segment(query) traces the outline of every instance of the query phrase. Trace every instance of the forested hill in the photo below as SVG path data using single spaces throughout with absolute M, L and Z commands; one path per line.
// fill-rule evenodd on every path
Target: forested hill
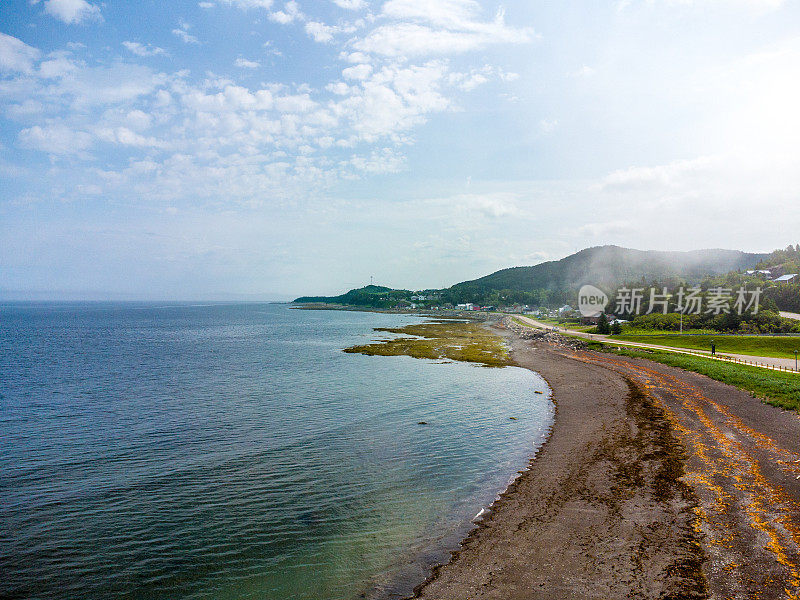
M 338 304 L 360 306 L 378 306 L 389 305 L 408 298 L 412 293 L 407 290 L 397 290 L 387 287 L 373 285 L 369 285 L 362 288 L 351 290 L 338 296 L 307 296 L 298 298 L 293 302 L 298 303 L 323 303 Z
M 449 288 L 454 291 L 469 291 L 484 292 L 490 290 L 532 291 L 539 289 L 561 290 L 576 289 L 586 283 L 598 285 L 613 285 L 628 281 L 647 280 L 662 280 L 676 277 L 687 280 L 698 280 L 708 275 L 716 275 L 738 270 L 752 268 L 768 255 L 717 249 L 682 252 L 668 251 L 643 251 L 608 245 L 586 249 L 557 261 L 552 261 L 533 266 L 504 269 L 478 279 L 457 284 Z

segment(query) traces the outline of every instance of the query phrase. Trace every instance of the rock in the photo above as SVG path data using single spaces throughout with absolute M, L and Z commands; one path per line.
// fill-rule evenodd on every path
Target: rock
M 505 327 L 518 335 L 521 339 L 532 340 L 540 340 L 558 346 L 573 350 L 582 350 L 588 348 L 588 343 L 583 340 L 563 335 L 551 330 L 527 327 L 519 324 L 510 317 L 505 317 L 502 322 Z

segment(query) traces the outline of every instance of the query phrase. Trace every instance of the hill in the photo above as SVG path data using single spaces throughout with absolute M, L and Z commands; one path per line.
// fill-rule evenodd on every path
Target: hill
M 586 249 L 560 260 L 547 262 L 534 266 L 504 269 L 478 279 L 457 284 L 449 288 L 454 291 L 467 290 L 478 293 L 493 290 L 531 291 L 544 289 L 555 290 L 577 290 L 582 284 L 613 285 L 628 281 L 647 281 L 679 278 L 691 281 L 699 280 L 708 275 L 715 275 L 753 267 L 768 255 L 747 253 L 731 250 L 700 250 L 684 252 L 668 251 L 643 251 L 608 245 Z
M 704 278 L 752 268 L 770 255 L 719 249 L 700 250 L 683 252 L 671 251 L 644 251 L 608 245 L 585 249 L 559 260 L 532 266 L 515 267 L 501 270 L 477 279 L 456 284 L 435 294 L 437 304 L 473 302 L 484 304 L 526 303 L 536 305 L 554 305 L 567 301 L 571 302 L 580 286 L 587 283 L 610 288 L 626 282 L 679 280 L 696 284 Z M 300 303 L 321 302 L 370 306 L 391 306 L 402 300 L 408 300 L 414 292 L 377 286 L 366 286 L 335 297 L 302 297 L 294 301 Z
M 412 293 L 407 290 L 395 290 L 389 287 L 369 285 L 362 288 L 353 289 L 343 294 L 336 296 L 310 296 L 300 297 L 294 300 L 295 303 L 322 303 L 377 307 L 386 307 L 395 305 L 398 301 L 407 299 Z

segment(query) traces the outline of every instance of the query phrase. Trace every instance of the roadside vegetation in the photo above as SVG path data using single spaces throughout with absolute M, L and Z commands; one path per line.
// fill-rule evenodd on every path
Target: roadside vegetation
M 623 331 L 623 335 L 613 337 L 622 341 L 638 342 L 678 348 L 701 350 L 710 350 L 712 341 L 715 345 L 717 354 L 738 354 L 779 358 L 794 358 L 794 350 L 800 351 L 800 336 L 782 336 L 700 335 L 683 335 L 656 333 L 641 335 L 632 335 Z
M 566 328 L 574 331 L 583 332 L 588 332 L 594 329 L 594 325 L 583 325 L 576 319 L 566 319 L 531 317 L 537 321 L 547 325 Z M 516 321 L 523 325 L 529 325 L 518 320 Z
M 684 315 L 682 321 L 683 332 L 719 332 L 749 334 L 770 333 L 800 333 L 800 321 L 784 318 L 780 316 L 773 302 L 767 301 L 756 314 L 749 312 L 739 315 L 734 312 L 718 315 L 702 314 L 698 315 L 690 314 Z M 663 332 L 678 332 L 681 328 L 681 316 L 677 311 L 665 314 L 637 315 L 623 327 L 623 334 L 631 330 Z
M 416 358 L 441 359 L 478 363 L 488 367 L 502 367 L 514 364 L 510 357 L 507 346 L 502 339 L 477 323 L 445 321 L 416 324 L 400 328 L 376 328 L 375 331 L 397 334 L 401 337 L 346 348 L 344 352 L 369 355 L 392 356 L 404 355 Z
M 699 373 L 721 382 L 746 390 L 766 403 L 785 409 L 796 410 L 800 407 L 800 375 L 791 374 L 738 364 L 733 364 L 699 357 L 672 353 L 667 351 L 656 351 L 619 348 L 613 348 L 607 345 L 596 343 L 590 345 L 595 349 L 620 355 L 641 358 Z

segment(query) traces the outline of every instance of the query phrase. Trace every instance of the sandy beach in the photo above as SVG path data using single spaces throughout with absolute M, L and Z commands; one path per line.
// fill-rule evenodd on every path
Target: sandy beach
M 428 599 L 645 598 L 794 598 L 800 590 L 800 480 L 800 422 L 795 414 L 762 404 L 747 393 L 699 375 L 643 360 L 580 350 L 536 340 L 522 340 L 507 332 L 516 362 L 541 374 L 552 387 L 557 412 L 552 434 L 528 468 L 494 506 L 488 517 L 474 530 L 448 564 L 436 568 L 429 580 L 415 589 L 415 597 Z

